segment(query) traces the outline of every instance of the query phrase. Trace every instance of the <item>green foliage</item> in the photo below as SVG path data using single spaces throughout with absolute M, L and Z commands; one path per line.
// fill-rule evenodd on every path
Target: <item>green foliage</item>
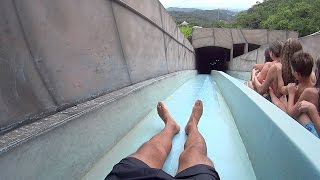
M 186 38 L 188 38 L 192 37 L 193 28 L 190 26 L 180 26 L 180 31 L 184 34 Z
M 228 22 L 232 20 L 233 18 L 237 13 L 231 11 L 225 10 L 220 10 L 195 10 L 186 12 L 180 11 L 169 11 L 170 15 L 174 18 L 177 24 L 181 24 L 184 21 L 188 22 L 190 26 L 197 26 L 206 27 L 208 28 L 218 26 L 216 25 L 227 24 L 224 22 Z
M 320 31 L 320 0 L 263 0 L 263 3 L 258 2 L 246 11 L 243 11 L 238 14 L 236 13 L 224 10 L 219 10 L 219 18 L 218 16 L 218 10 L 204 11 L 197 10 L 192 12 L 168 12 L 175 17 L 178 24 L 182 23 L 183 21 L 187 21 L 190 26 L 198 26 L 211 28 L 211 27 L 234 28 L 266 29 L 298 31 L 300 36 L 304 36 Z
M 266 0 L 262 3 L 258 3 L 248 10 L 240 13 L 235 20 L 233 24 L 237 27 L 248 28 L 262 28 L 278 30 L 287 30 L 298 31 L 301 36 L 305 36 L 320 30 L 319 28 L 320 26 L 320 0 Z

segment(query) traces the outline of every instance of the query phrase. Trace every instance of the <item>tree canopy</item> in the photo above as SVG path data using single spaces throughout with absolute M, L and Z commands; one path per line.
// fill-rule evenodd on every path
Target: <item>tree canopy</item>
M 178 24 L 184 21 L 188 21 L 190 26 L 214 27 L 233 28 L 267 29 L 278 30 L 286 30 L 299 32 L 299 36 L 305 36 L 320 31 L 320 0 L 263 0 L 263 2 L 259 2 L 259 1 L 248 10 L 233 14 L 228 11 L 221 10 L 203 11 L 199 10 L 191 12 L 168 12 L 175 17 Z M 190 27 L 183 27 L 181 31 L 185 32 L 187 37 L 191 36 Z M 220 12 L 220 18 L 217 17 L 217 12 Z
M 261 3 L 257 2 L 258 3 L 246 11 L 241 12 L 236 18 L 232 25 L 234 27 L 249 28 L 262 29 L 287 30 L 298 31 L 301 37 L 315 32 L 320 31 L 320 0 L 265 0 Z

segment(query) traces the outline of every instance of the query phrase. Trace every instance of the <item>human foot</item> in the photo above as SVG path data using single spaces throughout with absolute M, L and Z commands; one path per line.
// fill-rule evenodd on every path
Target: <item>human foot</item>
M 160 117 L 164 122 L 166 126 L 172 127 L 172 131 L 173 130 L 175 134 L 179 132 L 180 128 L 179 126 L 174 120 L 167 109 L 163 102 L 159 102 L 157 106 L 158 115 L 160 116 Z
M 203 104 L 201 100 L 197 100 L 194 105 L 193 108 L 190 118 L 185 128 L 186 135 L 187 134 L 188 134 L 190 130 L 190 129 L 192 126 L 196 127 L 202 115 L 203 111 Z

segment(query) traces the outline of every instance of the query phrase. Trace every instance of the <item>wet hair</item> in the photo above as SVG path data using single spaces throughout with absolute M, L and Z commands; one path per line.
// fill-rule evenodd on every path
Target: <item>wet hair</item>
M 271 45 L 270 43 L 269 50 L 269 51 L 273 53 L 276 57 L 280 57 L 282 52 L 283 44 L 283 43 L 279 41 L 277 41 L 273 42 Z
M 312 72 L 313 67 L 314 63 L 314 59 L 313 58 L 309 53 L 301 51 L 294 53 L 291 60 L 291 66 L 293 70 L 297 72 L 303 77 L 309 77 Z
M 265 59 L 265 63 L 268 62 L 272 62 L 272 61 L 269 51 L 270 53 L 269 48 L 267 48 L 264 53 Z
M 316 64 L 315 72 L 316 80 L 316 85 L 315 85 L 318 89 L 320 86 L 320 55 L 317 59 L 315 64 Z M 319 100 L 320 102 L 320 97 Z
M 284 83 L 285 86 L 289 84 L 290 83 L 295 83 L 295 79 L 291 72 L 291 66 L 290 62 L 294 53 L 303 50 L 302 46 L 298 40 L 298 39 L 293 38 L 289 38 L 284 44 L 282 49 L 281 56 L 282 71 L 282 75 Z

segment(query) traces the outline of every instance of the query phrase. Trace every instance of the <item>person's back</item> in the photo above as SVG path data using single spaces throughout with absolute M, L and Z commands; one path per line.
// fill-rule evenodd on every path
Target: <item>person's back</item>
M 268 49 L 269 53 L 269 57 L 273 60 L 270 62 L 266 62 L 258 77 L 258 81 L 261 83 L 265 80 L 270 68 L 275 64 L 280 62 L 280 58 L 282 49 L 282 43 L 280 41 L 276 41 L 271 44 L 270 45 Z M 266 57 L 266 54 L 265 55 Z
M 257 79 L 261 84 L 265 80 L 270 69 L 273 65 L 280 62 L 280 59 L 282 47 L 282 43 L 280 41 L 276 41 L 272 43 L 265 52 L 265 55 L 266 61 L 261 68 L 262 69 L 257 70 L 254 65 L 254 68 L 252 72 L 252 77 L 251 81 L 248 81 L 247 86 L 248 86 L 252 89 L 255 89 L 253 85 L 252 86 L 252 81 L 254 81 L 253 77 L 254 78 L 256 75 Z M 259 72 L 259 74 L 257 76 L 255 72 Z M 270 59 L 272 60 L 269 60 Z
M 312 81 L 312 71 L 314 63 L 314 61 L 312 57 L 309 53 L 301 51 L 299 51 L 294 54 L 291 61 L 291 69 L 293 77 L 298 81 L 298 84 L 292 83 L 291 83 L 287 85 L 288 93 L 288 99 L 287 112 L 290 116 L 295 117 L 296 117 L 297 111 L 296 106 L 297 108 L 297 102 L 299 102 L 305 97 L 300 97 L 303 92 L 306 88 L 309 88 L 314 87 L 314 83 Z
M 319 137 L 318 133 L 313 122 L 314 118 L 308 117 L 309 115 L 305 113 L 301 108 L 301 104 L 307 104 L 311 105 L 315 107 L 318 105 L 315 97 L 314 93 L 307 94 L 307 92 L 313 92 L 307 90 L 312 90 L 314 86 L 312 70 L 314 63 L 312 56 L 308 53 L 301 51 L 294 54 L 292 58 L 291 65 L 291 69 L 293 77 L 298 80 L 298 85 L 291 83 L 288 86 L 288 92 L 289 96 L 288 103 L 288 109 L 287 113 L 296 120 L 304 127 L 313 134 L 317 137 Z
M 312 57 L 309 53 L 301 51 L 294 53 L 291 63 L 292 73 L 292 74 L 298 82 L 297 88 L 297 92 L 295 94 L 294 102 L 295 104 L 298 100 L 303 91 L 307 88 L 309 88 L 314 87 L 313 76 L 312 70 L 314 62 L 313 58 Z

